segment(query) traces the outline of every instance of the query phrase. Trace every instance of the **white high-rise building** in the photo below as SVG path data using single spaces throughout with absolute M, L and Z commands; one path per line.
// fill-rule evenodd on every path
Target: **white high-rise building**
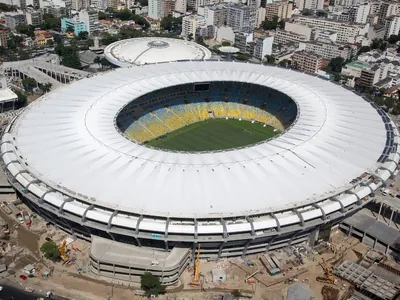
M 227 26 L 231 27 L 235 31 L 247 33 L 251 33 L 254 29 L 256 25 L 256 14 L 257 10 L 255 6 L 251 7 L 241 4 L 231 4 L 228 8 L 227 22 Z
M 366 24 L 367 22 L 368 15 L 370 14 L 371 6 L 369 3 L 366 3 L 361 5 L 356 8 L 355 22 L 357 23 Z
M 182 29 L 181 36 L 185 37 L 189 37 L 190 36 L 195 39 L 197 27 L 198 28 L 208 25 L 207 24 L 207 22 L 204 16 L 198 15 L 191 15 L 183 17 L 182 22 Z
M 318 10 L 322 10 L 324 5 L 324 0 L 296 0 L 296 7 L 301 11 L 305 9 Z
M 187 0 L 176 0 L 175 5 L 175 11 L 183 13 L 186 13 L 187 11 Z
M 79 13 L 79 21 L 85 23 L 86 25 L 87 33 L 88 31 L 89 35 L 93 33 L 96 29 L 97 30 L 99 25 L 98 12 L 94 10 L 81 10 Z
M 400 32 L 400 16 L 391 16 L 385 19 L 385 38 L 389 38 L 392 35 L 398 35 Z
M 148 3 L 149 9 L 148 16 L 152 19 L 162 19 L 164 16 L 164 0 L 149 0 Z

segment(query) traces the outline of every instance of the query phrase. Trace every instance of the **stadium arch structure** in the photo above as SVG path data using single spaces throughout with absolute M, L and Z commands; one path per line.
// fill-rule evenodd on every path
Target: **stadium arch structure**
M 397 128 L 383 110 L 343 87 L 296 71 L 253 64 L 212 61 L 186 61 L 119 69 L 96 77 L 85 79 L 48 93 L 33 103 L 8 126 L 2 136 L 1 148 L 2 166 L 19 196 L 35 211 L 49 221 L 78 237 L 90 240 L 91 236 L 98 236 L 109 240 L 170 251 L 177 246 L 184 246 L 194 251 L 200 243 L 203 257 L 215 258 L 244 255 L 267 251 L 307 241 L 311 243 L 319 239 L 321 230 L 329 228 L 363 207 L 396 171 L 400 156 L 398 146 L 399 136 Z M 125 106 L 146 94 L 168 87 L 182 84 L 212 82 L 222 80 L 256 84 L 276 90 L 293 99 L 299 110 L 296 121 L 276 138 L 248 147 L 226 151 L 200 153 L 170 152 L 153 149 L 127 139 L 116 127 L 116 116 Z

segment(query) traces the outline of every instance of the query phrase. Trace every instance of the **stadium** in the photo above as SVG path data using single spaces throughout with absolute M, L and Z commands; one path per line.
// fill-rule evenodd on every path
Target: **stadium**
M 313 244 L 327 235 L 332 227 L 364 206 L 397 168 L 399 160 L 398 130 L 384 111 L 353 92 L 323 79 L 292 70 L 255 64 L 214 61 L 182 61 L 119 69 L 96 77 L 84 79 L 51 92 L 34 102 L 7 127 L 2 137 L 1 152 L 3 168 L 20 197 L 36 212 L 49 221 L 78 237 L 89 240 L 96 236 L 102 239 L 172 252 L 178 247 L 193 252 L 201 245 L 201 256 L 213 259 L 259 253 L 304 242 Z
M 137 65 L 151 64 L 185 59 L 190 60 L 211 59 L 211 53 L 209 49 L 197 43 L 173 38 L 151 37 L 144 37 L 142 38 L 134 38 L 121 40 L 108 45 L 104 50 L 104 54 L 106 59 L 115 66 L 122 67 L 139 66 Z

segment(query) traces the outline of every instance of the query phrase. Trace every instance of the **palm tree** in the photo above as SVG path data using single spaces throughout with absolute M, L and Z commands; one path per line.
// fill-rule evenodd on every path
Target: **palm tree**
M 47 84 L 43 84 L 41 87 L 41 88 L 44 94 L 45 93 L 46 93 L 50 91 L 52 87 L 52 83 L 45 83 Z

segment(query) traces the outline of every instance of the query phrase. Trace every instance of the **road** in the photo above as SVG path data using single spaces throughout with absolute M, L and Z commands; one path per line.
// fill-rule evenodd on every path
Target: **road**
M 2 285 L 3 289 L 0 293 L 0 300 L 36 300 L 39 298 L 45 297 L 43 293 L 29 293 L 15 287 L 10 286 L 6 285 Z M 55 296 L 50 297 L 52 298 L 44 298 L 47 300 L 68 300 L 67 298 Z

